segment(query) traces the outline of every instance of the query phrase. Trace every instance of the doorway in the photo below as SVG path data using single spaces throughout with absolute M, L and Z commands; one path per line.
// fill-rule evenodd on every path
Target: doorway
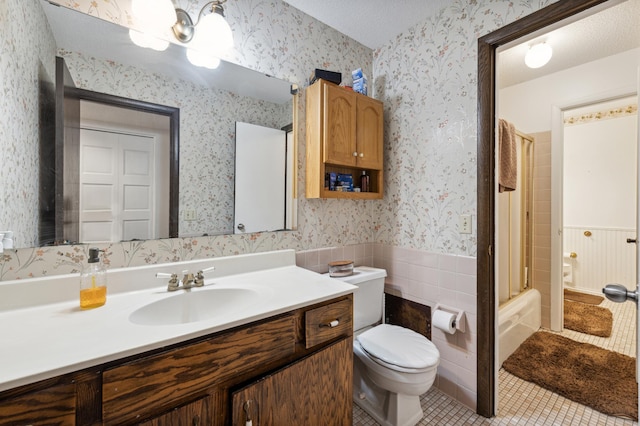
M 563 179 L 555 185 L 562 187 L 562 235 L 557 235 L 558 244 L 562 244 L 563 287 L 585 293 L 601 294 L 603 284 L 617 283 L 629 288 L 635 287 L 636 271 L 635 257 L 636 247 L 628 242 L 636 238 L 637 147 L 637 97 L 635 95 L 563 110 L 563 129 L 554 129 L 554 133 L 562 132 L 563 158 L 555 163 L 562 164 L 562 170 L 552 174 L 553 179 Z
M 478 391 L 477 412 L 487 417 L 495 415 L 497 408 L 497 393 L 496 318 L 497 301 L 496 292 L 495 248 L 496 180 L 494 174 L 496 163 L 495 159 L 496 113 L 497 96 L 496 75 L 496 49 L 514 42 L 523 37 L 532 38 L 570 18 L 577 18 L 579 14 L 589 14 L 597 10 L 602 10 L 613 3 L 600 0 L 579 1 L 575 0 L 566 0 L 551 5 L 537 12 L 479 39 L 478 47 L 478 223 L 477 289 L 478 293 L 478 370 L 477 385 Z M 552 256 L 556 257 L 562 255 L 560 251 L 552 252 Z M 552 222 L 549 231 L 555 226 Z

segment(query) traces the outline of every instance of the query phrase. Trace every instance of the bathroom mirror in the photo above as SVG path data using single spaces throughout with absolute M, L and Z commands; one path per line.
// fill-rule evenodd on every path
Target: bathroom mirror
M 243 232 L 234 228 L 235 122 L 244 122 L 271 128 L 288 128 L 292 132 L 294 98 L 290 83 L 223 61 L 217 70 L 209 70 L 193 66 L 186 60 L 185 47 L 173 44 L 163 53 L 137 47 L 130 42 L 127 28 L 69 9 L 51 4 L 44 0 L 9 0 L 9 12 L 31 16 L 36 12 L 44 17 L 49 25 L 38 25 L 37 41 L 45 45 L 55 43 L 53 50 L 39 46 L 40 68 L 35 74 L 47 74 L 49 82 L 56 80 L 47 64 L 57 56 L 63 57 L 76 86 L 80 89 L 139 102 L 154 104 L 179 110 L 178 154 L 179 176 L 177 212 L 162 212 L 161 216 L 177 218 L 177 232 L 180 237 L 229 234 Z M 36 198 L 23 208 L 6 203 L 0 227 L 14 231 L 15 248 L 38 246 L 43 229 L 38 229 L 38 212 L 41 203 Z M 282 206 L 282 226 L 262 231 L 296 229 L 294 188 L 288 184 L 285 198 L 288 204 Z M 30 191 L 18 184 L 5 186 L 4 200 L 25 198 L 22 193 Z M 15 37 L 10 40 L 2 40 L 5 46 L 27 44 L 18 33 L 3 30 L 2 37 Z M 89 125 L 99 132 L 112 125 L 101 122 L 94 112 Z M 296 166 L 290 161 L 284 161 L 288 168 L 282 172 L 295 182 Z M 8 153 L 8 162 L 14 148 L 4 136 L 0 141 L 0 148 Z M 38 176 L 39 164 L 23 164 L 33 175 Z M 149 133 L 147 124 L 142 123 L 132 133 Z M 0 171 L 0 180 L 4 182 L 11 169 L 4 166 Z M 168 229 L 155 234 L 152 239 L 169 237 Z M 46 178 L 33 184 L 41 187 L 38 191 L 46 191 Z M 12 81 L 13 86 L 32 84 L 24 74 L 25 81 Z M 148 238 L 127 237 L 126 233 L 109 241 Z M 158 186 L 156 193 L 169 193 L 169 187 Z M 4 102 L 1 106 L 5 115 L 13 113 Z M 113 199 L 120 200 L 126 195 L 116 194 Z M 37 95 L 32 102 L 40 102 Z M 162 173 L 169 172 L 161 166 Z

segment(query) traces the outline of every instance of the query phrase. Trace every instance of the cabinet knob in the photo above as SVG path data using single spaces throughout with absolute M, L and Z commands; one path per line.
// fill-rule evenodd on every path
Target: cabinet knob
M 339 318 L 326 323 L 321 323 L 320 322 L 319 327 L 325 327 L 332 328 L 337 327 L 340 323 L 339 319 Z
M 353 156 L 356 157 L 358 156 L 358 153 L 357 152 L 353 152 Z
M 363 155 L 365 154 L 361 153 L 359 154 L 360 158 L 363 158 L 365 156 Z

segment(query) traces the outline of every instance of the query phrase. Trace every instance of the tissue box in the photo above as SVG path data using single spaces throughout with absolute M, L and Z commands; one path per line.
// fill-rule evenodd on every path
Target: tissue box
M 367 95 L 367 82 L 366 77 L 364 77 L 353 81 L 353 91 L 364 95 Z
M 361 68 L 352 71 L 353 87 L 353 91 L 362 94 L 367 95 L 367 78 L 363 73 Z
M 338 72 L 329 71 L 320 69 L 315 69 L 311 75 L 309 81 L 310 85 L 314 83 L 318 79 L 322 79 L 339 85 L 342 80 L 342 74 Z

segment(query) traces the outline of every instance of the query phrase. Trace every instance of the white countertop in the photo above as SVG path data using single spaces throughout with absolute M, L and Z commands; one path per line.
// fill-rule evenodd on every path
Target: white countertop
M 89 310 L 80 310 L 77 298 L 78 277 L 57 278 L 48 283 L 46 279 L 38 279 L 34 284 L 28 281 L 0 283 L 0 299 L 4 299 L 5 309 L 0 310 L 0 391 L 82 369 L 266 318 L 353 292 L 357 287 L 295 266 L 295 252 L 286 251 L 218 258 L 198 262 L 196 267 L 216 266 L 216 270 L 207 274 L 204 287 L 190 290 L 195 297 L 198 292 L 216 288 L 249 287 L 260 290 L 260 301 L 238 310 L 225 310 L 225 314 L 205 320 L 173 325 L 142 325 L 133 323 L 129 317 L 137 309 L 157 300 L 182 295 L 185 290 L 167 292 L 166 280 L 160 282 L 154 278 L 155 272 L 173 270 L 179 271 L 186 266 L 195 266 L 190 262 L 118 270 L 109 275 L 107 303 L 101 307 Z M 34 307 L 16 299 L 17 309 L 8 309 L 6 297 L 27 298 L 44 285 L 49 292 L 57 286 L 64 287 L 63 293 L 76 295 L 74 299 L 46 303 L 41 300 Z M 135 277 L 135 285 L 126 282 L 128 277 Z M 139 278 L 140 274 L 145 274 L 144 281 Z

